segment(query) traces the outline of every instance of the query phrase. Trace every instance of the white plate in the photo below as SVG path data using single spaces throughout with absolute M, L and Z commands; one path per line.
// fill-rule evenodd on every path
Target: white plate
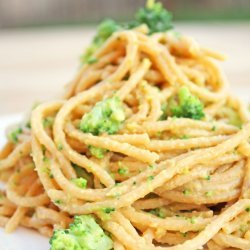
M 41 235 L 35 231 L 23 228 L 18 228 L 16 231 L 11 234 L 7 234 L 5 233 L 3 228 L 0 227 L 0 250 L 48 250 L 49 248 L 49 239 Z M 0 117 L 0 148 L 4 145 L 5 141 L 6 141 L 4 133 L 7 126 L 20 121 L 21 119 L 21 115 L 14 115 L 10 116 L 4 116 Z

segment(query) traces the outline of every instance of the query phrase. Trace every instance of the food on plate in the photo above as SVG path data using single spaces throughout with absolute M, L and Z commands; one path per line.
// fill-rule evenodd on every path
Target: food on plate
M 75 216 L 74 221 L 69 227 L 69 229 L 56 229 L 53 234 L 52 238 L 50 240 L 51 250 L 58 250 L 65 249 L 70 250 L 93 249 L 105 250 L 109 250 L 113 248 L 113 244 L 111 239 L 105 234 L 102 228 L 98 225 L 93 217 L 89 215 L 83 215 L 79 216 Z
M 164 9 L 161 3 L 149 0 L 146 6 L 138 11 L 133 21 L 121 23 L 108 19 L 101 23 L 91 44 L 81 58 L 81 68 L 73 80 L 66 86 L 64 98 L 35 106 L 28 120 L 11 129 L 8 135 L 8 142 L 0 153 L 0 179 L 6 186 L 0 197 L 0 224 L 8 232 L 13 232 L 19 225 L 34 229 L 50 238 L 51 250 L 107 250 L 170 249 L 174 250 L 221 249 L 250 249 L 250 150 L 249 141 L 250 133 L 249 112 L 240 100 L 231 94 L 225 77 L 215 61 L 224 61 L 223 55 L 201 46 L 192 38 L 177 32 L 173 27 L 170 13 Z

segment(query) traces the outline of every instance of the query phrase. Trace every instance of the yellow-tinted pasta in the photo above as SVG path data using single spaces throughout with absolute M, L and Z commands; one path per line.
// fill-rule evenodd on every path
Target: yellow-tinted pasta
M 19 225 L 35 229 L 48 236 L 52 235 L 53 229 L 66 228 L 76 214 L 96 214 L 103 228 L 111 233 L 115 250 L 159 249 L 186 250 L 202 249 L 205 245 L 209 249 L 250 249 L 250 169 L 250 148 L 248 140 L 250 136 L 250 126 L 248 112 L 238 99 L 228 94 L 225 77 L 214 61 L 225 59 L 222 55 L 199 46 L 193 39 L 183 36 L 177 38 L 172 31 L 149 36 L 145 35 L 147 27 L 143 26 L 133 30 L 115 32 L 95 54 L 97 61 L 92 64 L 85 64 L 71 83 L 67 87 L 63 100 L 41 104 L 31 112 L 31 127 L 22 135 L 6 145 L 0 154 L 0 179 L 6 182 L 6 190 L 0 193 L 0 225 L 6 228 L 7 233 L 13 231 Z M 114 96 L 118 97 L 124 109 L 125 119 L 116 134 L 93 134 L 84 132 L 81 128 L 81 120 L 97 103 Z M 203 103 L 205 116 L 202 120 L 180 117 L 179 118 L 164 114 L 163 106 L 169 104 L 183 85 Z M 79 176 L 81 170 L 87 181 L 86 189 L 74 184 L 73 180 Z M 91 147 L 103 150 L 104 154 L 98 157 L 91 153 Z M 106 216 L 102 210 L 111 207 L 113 212 Z M 239 124 L 232 122 L 232 114 Z

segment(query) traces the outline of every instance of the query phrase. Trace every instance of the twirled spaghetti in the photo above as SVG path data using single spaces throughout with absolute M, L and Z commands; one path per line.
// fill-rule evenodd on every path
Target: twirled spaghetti
M 115 250 L 130 249 L 151 249 L 196 250 L 206 245 L 209 249 L 250 249 L 250 198 L 249 194 L 250 176 L 250 150 L 248 142 L 250 128 L 248 112 L 238 99 L 229 94 L 227 83 L 223 74 L 214 61 L 223 59 L 222 55 L 201 47 L 191 38 L 184 36 L 178 36 L 172 31 L 146 36 L 147 28 L 143 26 L 136 29 L 115 32 L 95 54 L 96 62 L 92 64 L 85 64 L 74 79 L 67 87 L 64 99 L 42 104 L 34 109 L 31 116 L 31 128 L 23 126 L 16 143 L 9 141 L 0 154 L 0 176 L 2 181 L 6 182 L 6 189 L 0 196 L 0 225 L 5 227 L 7 232 L 12 232 L 19 225 L 35 229 L 44 234 L 50 236 L 54 228 L 66 228 L 75 214 L 95 214 L 103 228 L 111 233 Z M 115 95 L 120 99 L 125 110 L 125 121 L 119 131 L 114 135 L 104 134 L 96 135 L 82 132 L 78 127 L 83 115 L 90 112 L 97 102 L 107 99 Z M 175 95 L 181 86 L 185 86 L 203 102 L 205 117 L 201 120 L 171 117 L 159 120 L 162 115 L 162 105 Z M 79 176 L 76 170 L 83 169 L 88 182 L 86 190 L 73 184 L 71 180 Z M 89 145 L 107 150 L 102 159 L 96 158 L 89 153 Z M 229 124 L 230 116 L 232 112 L 240 118 L 242 128 Z M 111 207 L 113 212 L 104 217 L 102 210 Z

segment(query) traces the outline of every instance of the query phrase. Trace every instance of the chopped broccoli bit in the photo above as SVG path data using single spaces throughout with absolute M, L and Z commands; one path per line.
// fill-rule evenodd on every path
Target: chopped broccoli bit
M 232 111 L 228 113 L 229 117 L 229 124 L 236 126 L 240 128 L 242 127 L 242 123 L 241 119 L 239 115 L 236 111 L 232 110 L 230 110 Z
M 150 181 L 152 181 L 154 178 L 154 176 L 148 176 L 147 180 Z
M 77 178 L 71 179 L 71 183 L 72 181 L 77 187 L 85 189 L 87 186 L 87 180 L 81 177 Z
M 188 189 L 184 189 L 183 192 L 184 195 L 186 196 L 191 194 L 191 191 Z
M 134 27 L 136 27 L 142 24 L 146 24 L 148 26 L 149 30 L 149 34 L 151 34 L 159 32 L 163 32 L 169 30 L 173 28 L 171 21 L 172 21 L 172 14 L 165 9 L 161 2 L 156 2 L 153 0 L 149 0 L 147 3 L 146 7 L 139 9 L 135 16 L 135 21 L 129 26 Z
M 127 168 L 121 167 L 118 169 L 118 173 L 121 175 L 125 175 L 129 173 L 127 172 L 129 172 Z
M 46 117 L 45 119 L 44 117 L 43 124 L 44 128 L 48 128 L 52 127 L 52 126 L 54 122 L 54 117 Z
M 83 168 L 73 163 L 71 163 L 76 173 L 78 178 L 82 177 L 82 178 L 87 180 L 87 184 L 89 184 L 86 186 L 92 187 L 93 183 L 93 177 L 91 173 L 89 173 Z
M 49 163 L 48 162 L 50 161 L 48 157 L 44 155 L 43 158 L 43 162 Z
M 63 146 L 60 142 L 57 147 L 58 150 L 61 151 L 63 150 Z
M 161 208 L 158 208 L 151 210 L 148 212 L 160 218 L 165 218 L 166 217 L 166 213 L 165 209 Z
M 46 147 L 43 145 L 41 146 L 42 154 L 45 155 L 46 151 Z
M 242 121 L 239 115 L 233 108 L 229 107 L 223 107 L 220 111 L 220 112 L 222 115 L 227 117 L 228 119 L 228 123 L 237 127 L 241 128 L 242 126 Z
M 105 20 L 99 25 L 97 33 L 92 42 L 92 43 L 87 49 L 85 53 L 82 57 L 82 62 L 85 63 L 92 64 L 90 63 L 95 63 L 96 58 L 93 57 L 93 55 L 97 50 L 98 48 L 102 46 L 107 39 L 115 32 L 121 29 L 121 27 L 118 23 L 111 19 L 106 19 L 108 20 Z
M 5 197 L 3 193 L 0 192 L 0 199 L 3 199 Z
M 213 127 L 212 126 L 211 131 L 216 131 L 216 126 L 214 124 Z
M 195 217 L 189 217 L 191 218 L 186 218 L 186 220 L 188 220 L 191 224 L 195 224 L 196 223 L 196 219 L 198 218 Z
M 108 208 L 103 208 L 102 211 L 107 214 L 109 214 L 115 211 L 115 208 L 107 207 Z
M 203 178 L 208 181 L 212 178 L 210 177 L 212 176 L 208 175 Z
M 86 62 L 87 64 L 91 64 L 90 65 L 95 63 L 98 62 L 98 59 L 94 57 L 90 57 Z
M 91 146 L 88 146 L 88 148 L 91 154 L 92 155 L 98 159 L 100 159 L 104 158 L 104 157 L 108 150 L 106 149 L 101 148 L 93 146 L 89 145 Z
M 55 200 L 54 203 L 59 205 L 63 203 L 61 200 Z
M 118 97 L 114 95 L 114 97 L 106 99 L 102 101 L 97 103 L 90 112 L 84 115 L 81 121 L 80 126 L 80 130 L 81 130 L 86 133 L 91 133 L 95 135 L 98 135 L 103 133 L 112 134 L 116 133 L 120 128 L 122 124 L 122 123 L 125 119 L 125 115 L 122 103 Z
M 204 116 L 203 105 L 202 103 L 196 96 L 192 95 L 187 87 L 182 87 L 178 92 L 178 96 L 177 100 L 174 98 L 171 99 L 169 105 L 169 110 L 172 116 L 188 118 L 199 120 L 203 118 Z
M 184 167 L 180 172 L 180 174 L 186 175 L 187 174 L 190 172 L 188 165 L 187 167 Z
M 46 173 L 49 177 L 51 174 L 51 170 L 47 167 L 43 167 L 42 170 L 42 172 Z
M 167 118 L 167 104 L 165 101 L 161 106 L 162 115 L 161 115 L 159 120 L 166 120 Z
M 248 207 L 244 210 L 247 212 L 250 212 L 250 207 Z
M 103 230 L 96 222 L 92 215 L 82 215 L 80 216 L 75 216 L 74 221 L 70 226 L 69 229 L 64 230 L 60 229 L 59 230 L 55 230 L 50 242 L 51 247 L 50 250 L 109 250 L 113 248 L 113 243 L 109 236 L 106 235 Z
M 31 129 L 31 122 L 29 120 L 25 125 L 26 128 Z
M 12 131 L 8 134 L 8 138 L 12 143 L 16 144 L 18 142 L 18 138 L 20 134 L 22 134 L 23 131 L 22 128 L 21 129 L 20 127 Z
M 180 139 L 185 140 L 191 138 L 187 135 L 184 135 L 180 137 Z
M 206 197 L 212 197 L 213 195 L 213 191 L 207 191 L 205 194 Z
M 241 224 L 239 228 L 240 232 L 245 233 L 248 229 L 248 225 L 242 224 L 242 226 Z
M 184 237 L 187 237 L 188 233 L 189 232 L 184 232 L 186 233 L 182 233 L 180 234 Z

